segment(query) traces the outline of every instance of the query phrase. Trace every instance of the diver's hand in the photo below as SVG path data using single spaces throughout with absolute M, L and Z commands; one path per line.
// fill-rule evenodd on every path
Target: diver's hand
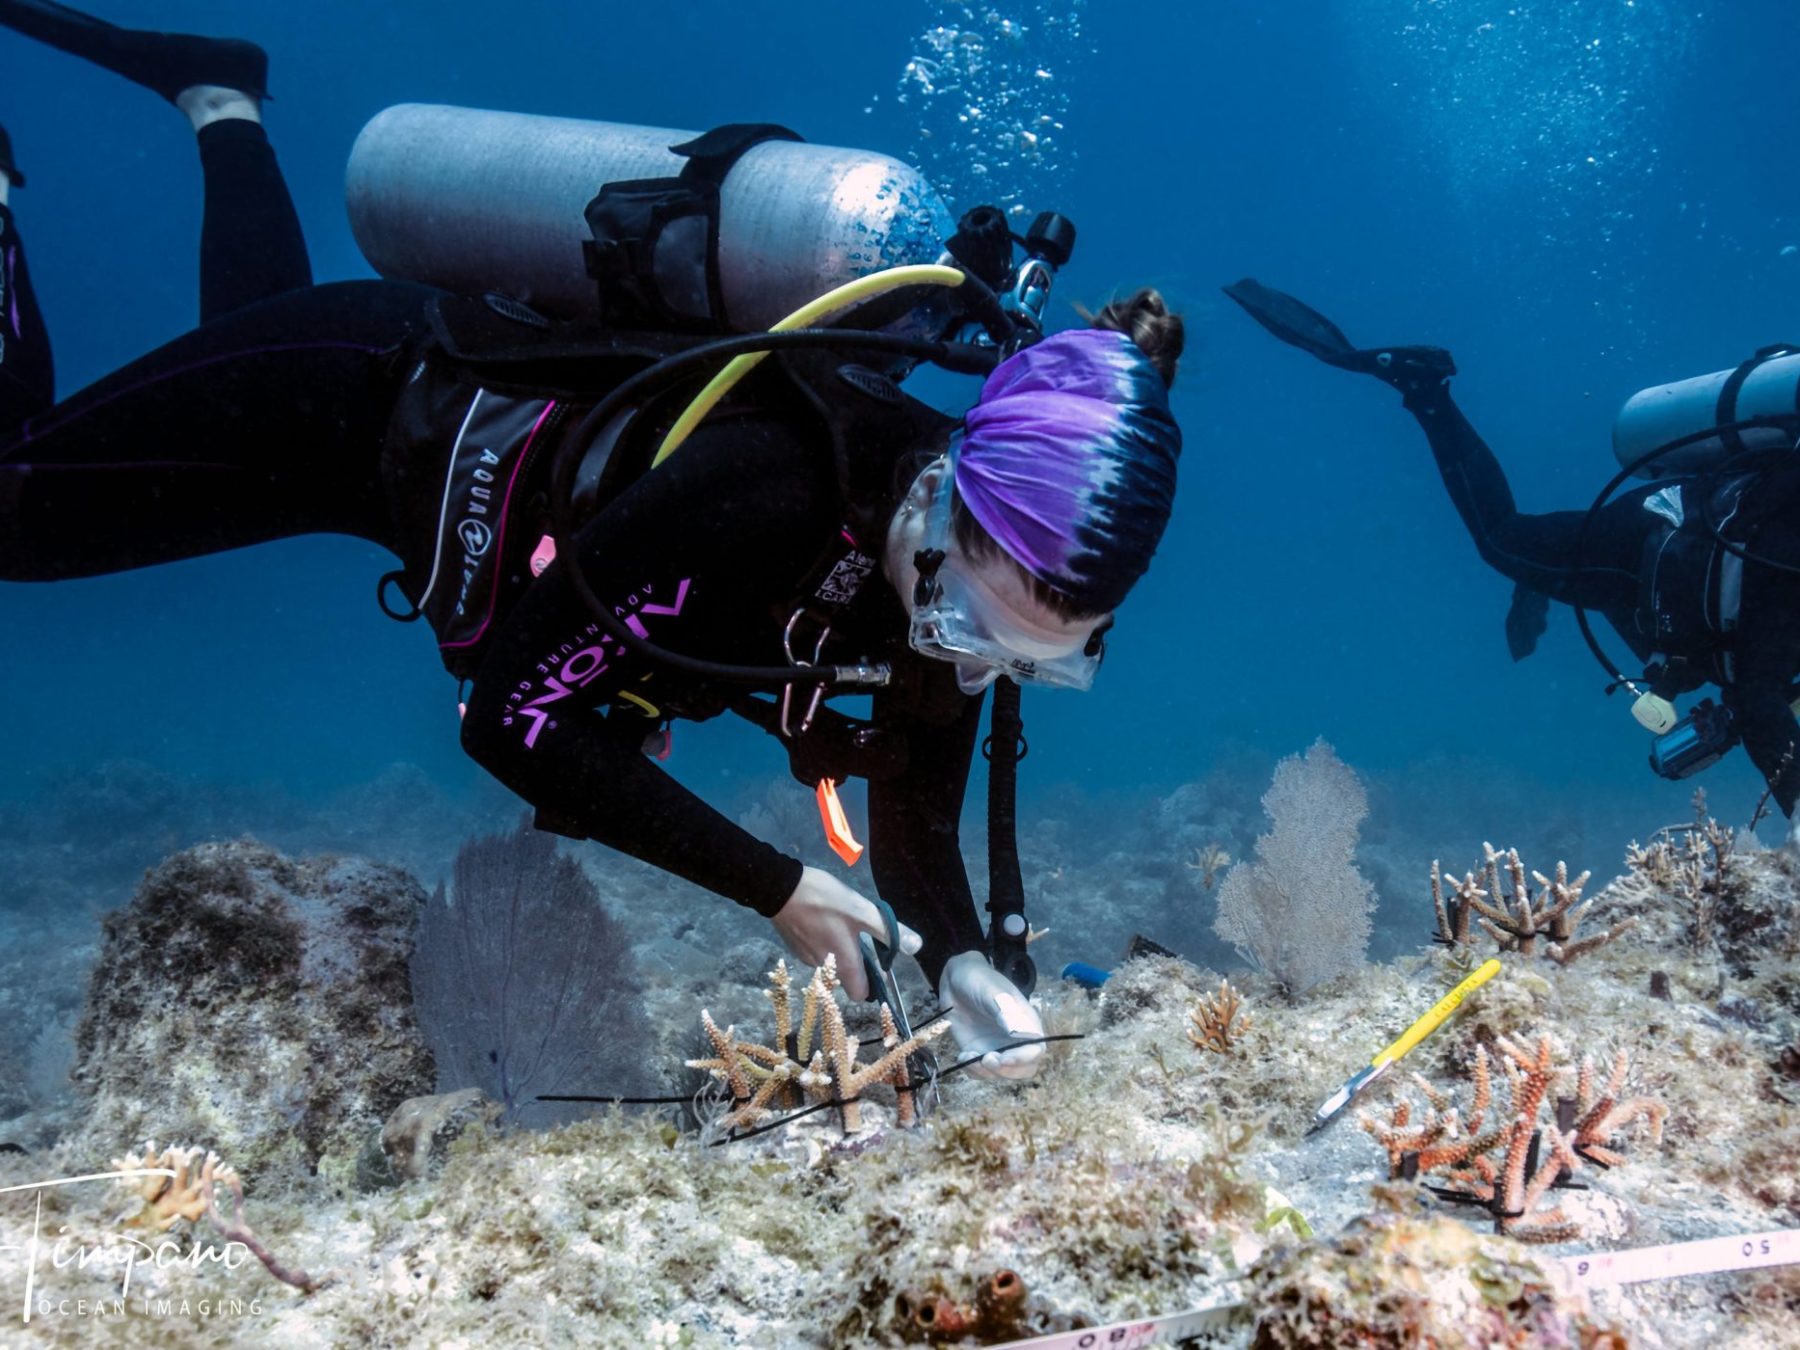
M 854 1002 L 869 998 L 868 982 L 858 944 L 859 935 L 866 931 L 882 942 L 888 938 L 881 915 L 873 903 L 827 872 L 808 866 L 792 896 L 771 920 L 787 949 L 799 961 L 814 968 L 823 964 L 828 954 L 835 956 L 837 975 L 844 990 Z M 923 944 L 920 936 L 902 923 L 899 927 L 900 950 L 907 955 L 915 955 Z
M 1004 1050 L 1009 1043 L 1044 1036 L 1041 1017 L 1014 984 L 994 970 L 984 953 L 972 951 L 958 954 L 947 961 L 939 984 L 940 1002 L 950 1010 L 951 1029 L 963 1056 L 982 1055 L 967 1071 L 977 1077 L 989 1079 L 1026 1079 L 1035 1075 L 1047 1049 L 1040 1043 Z

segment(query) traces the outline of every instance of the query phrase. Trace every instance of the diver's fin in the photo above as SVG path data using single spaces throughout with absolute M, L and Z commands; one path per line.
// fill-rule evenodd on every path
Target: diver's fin
M 1377 377 L 1410 397 L 1442 384 L 1457 372 L 1451 354 L 1443 348 L 1424 346 L 1355 349 L 1339 328 L 1326 317 L 1291 296 L 1247 278 L 1222 289 L 1273 335 L 1336 367 Z
M 267 57 L 262 48 L 246 41 L 122 28 L 50 0 L 0 0 L 0 24 L 66 53 L 85 59 L 154 91 L 173 104 L 182 90 L 199 85 L 211 85 L 238 90 L 256 97 L 266 97 Z
M 1349 369 L 1366 369 L 1354 360 L 1359 354 L 1339 328 L 1321 314 L 1289 295 L 1269 288 L 1249 277 L 1222 288 L 1226 293 L 1277 338 L 1308 352 L 1322 361 Z
M 1538 639 L 1547 630 L 1549 598 L 1519 582 L 1515 587 L 1505 623 L 1505 630 L 1509 651 L 1514 663 L 1523 660 L 1536 650 Z

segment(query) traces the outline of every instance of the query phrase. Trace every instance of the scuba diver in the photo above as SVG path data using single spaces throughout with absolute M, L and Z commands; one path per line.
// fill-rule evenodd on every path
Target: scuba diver
M 1505 627 L 1511 656 L 1518 661 L 1534 651 L 1551 599 L 1573 606 L 1586 642 L 1618 687 L 1637 695 L 1632 714 L 1653 735 L 1650 766 L 1664 778 L 1682 779 L 1710 766 L 1741 742 L 1785 814 L 1792 818 L 1800 791 L 1800 727 L 1792 707 L 1800 665 L 1800 464 L 1793 451 L 1800 428 L 1800 352 L 1785 346 L 1767 348 L 1732 370 L 1643 391 L 1626 403 L 1615 426 L 1615 451 L 1623 466 L 1586 511 L 1521 513 L 1495 456 L 1451 397 L 1448 381 L 1458 372 L 1448 351 L 1427 346 L 1356 349 L 1333 323 L 1294 298 L 1247 279 L 1223 289 L 1272 334 L 1335 367 L 1373 376 L 1396 388 L 1423 430 L 1452 501 L 1484 561 L 1516 584 Z M 1605 654 L 1587 621 L 1586 610 L 1600 611 L 1643 666 L 1643 676 L 1627 678 Z M 1719 687 L 1720 703 L 1704 698 L 1683 718 L 1672 700 L 1710 685 Z M 1632 475 L 1651 479 L 1615 498 L 1613 493 Z
M 1017 724 L 1018 684 L 1088 688 L 1113 614 L 1152 559 L 1172 508 L 1180 436 L 1167 399 L 1184 332 L 1155 291 L 1106 305 L 1089 326 L 1020 344 L 910 339 L 870 326 L 713 339 L 619 331 L 604 322 L 550 318 L 514 299 L 388 280 L 315 285 L 293 206 L 260 121 L 268 66 L 262 49 L 245 42 L 117 28 L 46 0 L 0 0 L 0 24 L 153 89 L 190 118 L 198 135 L 205 187 L 198 328 L 56 403 L 48 341 L 7 194 L 25 180 L 0 137 L 0 580 L 49 582 L 168 562 L 317 531 L 373 541 L 404 563 L 382 581 L 382 607 L 398 619 L 427 618 L 450 671 L 464 681 L 461 745 L 486 770 L 536 808 L 536 825 L 573 838 L 596 840 L 756 910 L 810 966 L 834 957 L 846 993 L 867 998 L 875 979 L 864 936 L 916 955 L 981 1077 L 1030 1077 L 1042 1057 L 1021 901 L 990 896 L 991 931 L 983 932 L 959 846 L 959 825 L 986 690 L 1013 722 L 988 738 L 998 772 L 1023 752 Z M 740 828 L 660 769 L 670 722 L 734 711 L 784 740 L 795 774 L 838 812 L 834 784 L 868 778 L 869 853 L 880 904 Z M 902 394 L 890 376 L 895 355 L 937 360 L 986 377 L 978 401 L 959 423 Z M 655 463 L 692 395 L 725 356 L 780 349 L 687 432 L 677 454 Z M 933 267 L 992 333 L 1038 339 L 969 268 Z M 1015 241 L 997 210 L 964 216 L 969 252 L 1010 258 Z M 872 694 L 872 714 L 857 721 L 823 704 L 835 692 Z M 1055 216 L 1041 239 L 1041 277 L 1058 255 Z M 859 849 L 839 815 L 832 845 L 848 857 Z

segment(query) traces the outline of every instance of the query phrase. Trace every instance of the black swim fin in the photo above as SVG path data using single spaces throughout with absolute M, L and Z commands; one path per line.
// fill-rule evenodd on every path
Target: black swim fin
M 181 90 L 200 85 L 220 86 L 266 99 L 267 55 L 258 45 L 242 40 L 125 29 L 50 0 L 0 0 L 0 25 L 86 60 L 151 89 L 173 104 Z
M 1290 295 L 1269 288 L 1249 277 L 1221 289 L 1264 327 L 1281 340 L 1308 352 L 1321 361 L 1349 369 L 1360 369 L 1352 360 L 1359 354 L 1340 329 L 1327 318 Z
M 1514 662 L 1521 661 L 1535 652 L 1539 637 L 1547 630 L 1549 598 L 1519 582 L 1515 587 L 1505 623 L 1505 629 L 1509 652 Z
M 1273 335 L 1331 365 L 1382 379 L 1409 397 L 1443 383 L 1456 373 L 1455 363 L 1447 349 L 1425 346 L 1356 349 L 1333 322 L 1295 298 L 1247 278 L 1221 289 Z

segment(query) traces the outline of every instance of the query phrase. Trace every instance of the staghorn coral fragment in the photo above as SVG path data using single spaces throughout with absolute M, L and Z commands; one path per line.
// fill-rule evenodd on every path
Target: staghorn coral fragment
M 1501 852 L 1484 842 L 1487 900 L 1470 899 L 1482 928 L 1497 939 L 1502 949 L 1534 956 L 1538 937 L 1546 935 L 1560 942 L 1572 937 L 1574 920 L 1569 916 L 1591 874 L 1585 870 L 1571 883 L 1565 863 L 1559 861 L 1553 879 L 1535 871 L 1531 875 L 1541 889 L 1534 898 L 1517 848 Z M 1503 882 L 1510 882 L 1510 891 L 1503 890 Z
M 1620 1050 L 1604 1089 L 1595 1090 L 1593 1063 L 1584 1059 L 1577 1075 L 1577 1097 L 1556 1102 L 1548 1120 L 1542 1111 L 1559 1076 L 1551 1039 L 1546 1034 L 1529 1053 L 1503 1036 L 1495 1041 L 1508 1088 L 1508 1108 L 1489 1123 L 1494 1098 L 1487 1050 L 1478 1048 L 1470 1069 L 1474 1092 L 1465 1123 L 1446 1095 L 1417 1080 L 1429 1103 L 1422 1122 L 1414 1126 L 1412 1104 L 1400 1100 L 1386 1122 L 1364 1115 L 1360 1122 L 1388 1154 L 1391 1178 L 1441 1176 L 1446 1185 L 1431 1188 L 1444 1198 L 1478 1204 L 1494 1215 L 1496 1231 L 1530 1242 L 1561 1242 L 1579 1236 L 1579 1227 L 1558 1207 L 1540 1209 L 1548 1190 L 1563 1184 L 1585 1161 L 1608 1167 L 1622 1165 L 1626 1158 L 1610 1146 L 1616 1131 L 1640 1119 L 1648 1122 L 1652 1141 L 1659 1142 L 1667 1106 L 1646 1097 L 1619 1101 L 1627 1071 L 1627 1056 Z
M 799 1030 L 790 1028 L 792 982 L 784 961 L 777 962 L 766 994 L 774 1007 L 778 1044 L 771 1047 L 738 1039 L 735 1026 L 721 1030 L 708 1012 L 702 1012 L 702 1024 L 715 1051 L 714 1057 L 687 1061 L 688 1067 L 706 1071 L 729 1089 L 733 1105 L 717 1121 L 727 1131 L 755 1128 L 779 1112 L 796 1110 L 808 1103 L 832 1103 L 839 1107 L 845 1134 L 852 1135 L 861 1131 L 860 1095 L 873 1085 L 888 1084 L 897 1091 L 899 1124 L 909 1126 L 917 1117 L 906 1061 L 949 1027 L 942 1021 L 902 1042 L 890 1012 L 883 1006 L 881 1016 L 883 1053 L 871 1065 L 858 1063 L 859 1044 L 848 1033 L 834 993 L 838 986 L 834 956 L 828 956 L 804 988 Z
M 1455 896 L 1447 901 L 1444 894 L 1444 882 L 1439 860 L 1434 859 L 1430 870 L 1430 885 L 1437 925 L 1433 941 L 1455 950 L 1471 946 L 1470 925 L 1474 910 L 1472 900 L 1486 898 L 1486 892 L 1481 889 L 1472 872 L 1460 883 L 1452 873 L 1448 881 Z
M 1558 861 L 1552 877 L 1532 870 L 1529 875 L 1538 888 L 1535 895 L 1517 849 L 1498 850 L 1485 842 L 1483 870 L 1458 879 L 1454 873 L 1444 874 L 1435 859 L 1431 867 L 1430 886 L 1436 927 L 1432 939 L 1466 960 L 1472 949 L 1471 921 L 1496 940 L 1500 950 L 1529 957 L 1537 954 L 1539 939 L 1548 940 L 1542 954 L 1562 966 L 1603 947 L 1636 926 L 1636 918 L 1626 918 L 1604 932 L 1577 939 L 1577 929 L 1594 904 L 1592 899 L 1583 901 L 1582 892 L 1592 873 L 1585 871 L 1571 881 L 1566 863 Z
M 1242 1012 L 1241 998 L 1226 979 L 1222 979 L 1217 995 L 1203 996 L 1190 1014 L 1191 1024 L 1187 1029 L 1188 1038 L 1196 1047 L 1221 1054 L 1230 1054 L 1251 1029 L 1254 1019 L 1246 1012 Z
M 1728 896 L 1734 880 L 1735 831 L 1706 816 L 1701 802 L 1695 823 L 1689 827 L 1665 826 L 1658 830 L 1649 845 L 1641 846 L 1633 839 L 1624 856 L 1630 872 L 1628 889 L 1672 904 L 1687 919 L 1687 937 L 1696 953 L 1712 949 L 1720 901 Z

